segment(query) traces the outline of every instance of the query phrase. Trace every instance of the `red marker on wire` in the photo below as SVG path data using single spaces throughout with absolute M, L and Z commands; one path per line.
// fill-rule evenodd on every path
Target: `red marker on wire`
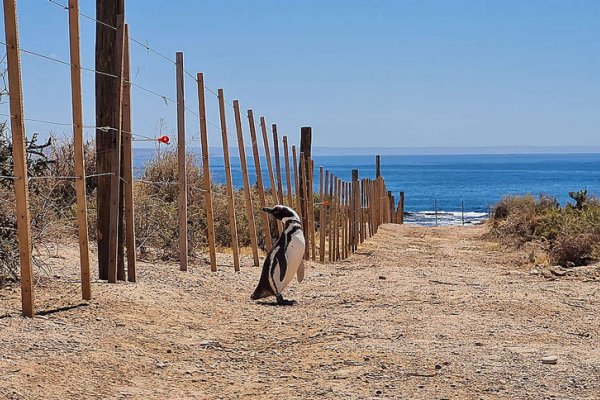
M 157 141 L 161 143 L 169 145 L 168 144 L 170 143 L 170 139 L 169 137 L 165 135 L 158 138 Z

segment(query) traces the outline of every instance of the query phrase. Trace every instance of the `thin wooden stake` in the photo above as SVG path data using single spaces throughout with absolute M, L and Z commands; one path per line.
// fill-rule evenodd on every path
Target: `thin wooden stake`
M 186 160 L 186 146 L 185 123 L 185 99 L 184 92 L 185 82 L 183 52 L 176 52 L 176 74 L 177 96 L 177 123 L 178 141 L 177 145 L 178 167 L 179 199 L 179 245 L 180 271 L 187 271 L 188 267 L 188 229 L 187 206 L 187 183 Z
M 16 0 L 4 0 L 5 31 L 9 86 L 10 96 L 9 96 L 11 120 L 13 166 L 15 179 L 14 183 L 16 202 L 17 230 L 20 266 L 22 310 L 24 316 L 32 318 L 34 314 L 34 299 L 32 283 L 32 267 L 31 244 L 27 164 L 25 130 L 24 122 L 21 73 L 20 55 L 16 8 Z
M 259 193 L 259 197 L 260 207 L 262 208 L 266 207 L 266 205 L 260 158 L 256 136 L 256 131 L 254 118 L 252 110 L 248 110 L 248 116 L 251 139 L 252 144 L 255 167 L 257 178 L 257 183 L 256 183 Z M 265 238 L 265 244 L 268 252 L 272 247 L 272 237 L 268 215 L 262 211 L 260 212 Z
M 314 178 L 314 161 L 310 157 L 308 161 L 309 166 L 309 170 L 307 174 L 309 178 L 310 185 L 307 189 L 308 193 L 309 219 L 311 242 L 311 259 L 314 261 L 316 258 L 316 236 L 314 204 L 314 184 L 313 186 Z
M 117 20 L 116 60 L 120 64 L 118 68 L 118 84 L 119 86 L 117 98 L 117 119 L 116 124 L 117 131 L 112 133 L 115 135 L 115 148 L 111 163 L 112 168 L 110 196 L 110 211 L 108 247 L 109 248 L 108 269 L 108 283 L 117 283 L 117 274 L 119 254 L 118 248 L 119 238 L 120 194 L 121 162 L 122 124 L 123 81 L 124 53 L 125 36 L 124 15 L 119 13 Z
M 335 217 L 334 202 L 334 181 L 335 177 L 331 172 L 330 178 L 328 195 L 328 215 L 329 213 L 328 222 L 328 258 L 329 262 L 334 261 L 333 252 L 334 237 L 333 230 L 333 221 Z
M 217 272 L 214 222 L 212 202 L 212 189 L 210 173 L 209 159 L 208 134 L 207 130 L 206 113 L 205 90 L 203 75 L 202 73 L 197 73 L 198 91 L 199 113 L 201 141 L 202 153 L 204 195 L 205 207 L 207 219 L 208 236 L 211 271 Z
M 300 198 L 300 185 L 298 169 L 298 162 L 297 157 L 296 146 L 292 146 L 293 159 L 294 171 L 295 193 L 295 209 L 299 216 L 301 221 L 304 221 L 303 216 Z M 304 225 L 303 228 L 304 230 Z
M 127 280 L 130 282 L 136 282 L 136 255 L 135 232 L 135 216 L 133 186 L 133 159 L 132 136 L 130 132 L 132 132 L 131 103 L 131 89 L 130 56 L 128 26 L 126 23 L 125 28 L 125 51 L 122 114 L 123 144 L 123 183 L 125 218 L 125 239 L 127 262 Z
M 311 245 L 311 241 L 310 232 L 311 228 L 309 220 L 309 207 L 306 199 L 301 199 L 301 203 L 302 213 L 306 222 L 303 227 L 303 230 L 305 238 L 305 248 L 304 259 L 307 260 L 309 259 L 309 250 Z M 305 157 L 303 152 L 300 153 L 301 192 L 306 198 L 307 192 L 306 166 Z
M 283 196 L 282 175 L 281 168 L 279 147 L 277 129 L 277 125 L 273 123 L 272 127 L 273 139 L 273 143 L 275 159 L 276 176 L 277 180 L 278 197 L 278 201 L 280 204 L 284 204 Z
M 265 156 L 267 163 L 267 168 L 269 176 L 271 193 L 272 197 L 273 205 L 279 204 L 273 169 L 271 157 L 270 148 L 267 132 L 266 122 L 264 117 L 260 117 L 260 122 L 263 141 L 265 152 Z M 280 220 L 277 220 L 278 233 L 281 234 L 282 230 L 282 224 Z
M 260 262 L 257 243 L 256 230 L 253 212 L 253 205 L 247 169 L 247 165 L 244 144 L 242 124 L 238 100 L 234 100 L 233 104 L 235 120 L 237 134 L 241 171 L 243 179 L 246 204 L 246 215 L 248 222 L 248 226 L 253 255 L 254 266 L 259 266 Z
M 218 89 L 218 95 L 220 116 L 224 161 L 226 176 L 226 187 L 230 225 L 231 243 L 231 247 L 233 255 L 234 269 L 238 273 L 240 268 L 239 261 L 239 254 L 237 230 L 235 211 L 235 206 L 233 192 L 233 186 L 231 172 L 229 150 L 227 133 L 226 116 L 224 93 L 223 89 Z
M 82 299 L 91 300 L 91 286 L 89 252 L 89 243 L 87 213 L 85 168 L 84 163 L 83 132 L 82 92 L 81 83 L 80 49 L 79 4 L 78 0 L 69 0 L 69 27 L 70 49 L 71 77 L 72 103 L 73 131 L 74 139 L 73 144 L 75 181 L 77 209 L 77 219 L 80 257 Z
M 287 190 L 287 199 L 289 207 L 294 207 L 292 193 L 292 184 L 290 172 L 289 158 L 288 147 L 287 136 L 283 136 L 284 157 L 285 159 L 286 182 Z
M 320 236 L 319 247 L 319 261 L 324 264 L 325 252 L 325 223 L 326 225 L 325 208 L 326 208 L 325 204 L 324 187 L 326 188 L 326 181 L 324 183 L 324 170 L 323 166 L 320 166 L 319 171 L 319 178 L 320 176 L 319 185 L 319 232 Z M 327 174 L 326 180 L 328 178 L 328 172 Z

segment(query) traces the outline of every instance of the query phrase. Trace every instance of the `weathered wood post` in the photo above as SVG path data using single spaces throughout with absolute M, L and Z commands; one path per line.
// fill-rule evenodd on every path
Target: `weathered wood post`
M 199 114 L 202 154 L 203 176 L 203 186 L 205 206 L 207 222 L 207 235 L 208 239 L 211 268 L 212 272 L 217 272 L 214 222 L 212 202 L 212 187 L 210 173 L 208 138 L 206 112 L 205 89 L 204 81 L 202 73 L 197 73 L 198 93 Z
M 307 160 L 312 156 L 311 146 L 312 140 L 312 131 L 311 127 L 301 127 L 300 153 L 304 155 L 304 163 L 307 164 Z M 304 191 L 302 183 L 306 178 L 305 172 L 302 171 L 308 171 L 308 165 L 303 166 L 305 167 L 299 166 L 300 179 L 300 192 L 298 192 L 300 200 L 300 207 L 302 210 L 306 210 L 305 201 L 307 200 L 307 196 Z M 302 225 L 305 230 L 308 225 L 307 214 L 303 212 L 303 216 Z M 311 182 L 306 182 L 307 187 L 313 183 Z
M 260 159 L 256 135 L 256 131 L 255 122 L 252 109 L 250 109 L 247 114 L 249 123 L 249 127 L 252 145 L 255 168 L 257 178 L 256 185 L 258 189 L 260 207 L 262 208 L 266 207 L 266 204 Z M 272 247 L 272 237 L 268 215 L 261 211 L 261 218 L 265 240 L 265 246 L 268 252 Z
M 180 271 L 187 271 L 188 267 L 188 248 L 187 187 L 186 156 L 185 114 L 184 81 L 184 75 L 183 52 L 176 52 L 176 75 L 177 97 L 177 126 L 178 140 L 177 145 L 178 167 L 178 177 L 179 191 L 178 195 L 179 229 L 179 247 Z
M 300 187 L 301 185 L 299 175 L 299 163 L 297 157 L 296 145 L 295 147 L 293 144 L 292 148 L 294 172 L 295 194 L 295 209 L 299 216 L 301 221 L 303 221 L 303 214 L 301 205 L 300 200 Z M 303 228 L 304 230 L 304 225 Z
M 72 107 L 73 127 L 73 149 L 77 211 L 77 217 L 79 244 L 82 297 L 85 301 L 91 299 L 88 223 L 87 218 L 86 183 L 84 160 L 83 135 L 83 124 L 80 49 L 79 0 L 69 0 L 69 33 L 71 72 Z
M 335 217 L 334 208 L 333 210 L 334 202 L 334 180 L 335 176 L 331 172 L 330 177 L 328 195 L 328 255 L 328 259 L 330 263 L 334 260 L 333 255 L 334 233 L 333 235 L 333 221 Z
M 273 142 L 275 161 L 276 176 L 277 182 L 278 197 L 278 201 L 280 204 L 284 204 L 283 195 L 283 189 L 281 165 L 280 158 L 279 143 L 277 129 L 277 125 L 272 123 Z
M 324 264 L 325 252 L 325 237 L 326 215 L 325 192 L 329 175 L 328 171 L 327 171 L 324 182 L 324 170 L 323 166 L 320 166 L 319 171 L 319 178 L 320 176 L 319 185 L 319 233 L 320 237 L 319 246 L 319 261 Z
M 300 185 L 301 193 L 304 193 L 305 198 L 301 198 L 301 206 L 303 218 L 304 221 L 302 226 L 305 238 L 305 248 L 304 259 L 307 260 L 309 259 L 309 251 L 311 244 L 309 214 L 309 204 L 307 200 L 307 164 L 305 161 L 305 155 L 301 151 L 300 156 Z
M 109 279 L 109 260 L 112 247 L 116 253 L 118 239 L 116 235 L 111 235 L 111 216 L 118 215 L 118 200 L 113 208 L 111 191 L 119 189 L 118 176 L 120 169 L 120 165 L 113 166 L 115 158 L 120 154 L 121 101 L 122 91 L 122 55 L 117 55 L 117 30 L 110 28 L 118 25 L 118 15 L 123 15 L 125 8 L 123 0 L 113 1 L 96 1 L 96 19 L 102 23 L 96 24 L 95 70 L 106 72 L 107 74 L 95 74 L 96 108 L 96 127 L 110 127 L 114 130 L 107 132 L 100 129 L 96 129 L 96 168 L 98 174 L 107 174 L 98 177 L 97 198 L 98 264 L 99 278 L 105 280 Z M 117 170 L 117 188 L 113 187 L 113 173 Z M 116 280 L 116 268 L 112 280 Z M 117 75 L 119 79 L 112 77 Z
M 16 203 L 17 229 L 20 265 L 22 312 L 24 316 L 32 318 L 34 314 L 34 300 L 32 282 L 32 268 L 31 245 L 27 165 L 26 150 L 26 142 L 24 121 L 20 56 L 16 4 L 16 0 L 4 0 L 5 33 L 10 97 L 9 95 L 11 121 L 13 166 Z
M 400 193 L 400 208 L 399 212 L 400 214 L 400 218 L 399 222 L 400 224 L 404 224 L 404 213 L 405 195 L 403 191 L 401 192 Z
M 259 267 L 260 261 L 258 251 L 255 221 L 254 221 L 252 197 L 250 188 L 244 144 L 242 124 L 238 100 L 234 100 L 233 103 L 235 122 L 238 142 L 238 148 L 240 160 L 241 171 L 243 179 L 245 199 L 246 203 L 246 215 L 248 222 L 248 226 L 253 255 L 254 265 Z
M 376 162 L 375 177 L 378 178 L 381 176 L 381 171 L 380 166 L 381 168 L 380 159 L 380 155 L 376 155 Z
M 287 190 L 287 199 L 289 207 L 294 207 L 292 193 L 292 184 L 290 170 L 289 154 L 287 136 L 283 136 L 284 157 L 285 159 L 286 182 Z
M 112 172 L 110 179 L 110 198 L 109 233 L 108 246 L 109 251 L 108 258 L 108 283 L 116 283 L 119 278 L 124 279 L 124 272 L 122 267 L 119 275 L 119 266 L 124 267 L 123 255 L 120 251 L 120 244 L 122 244 L 122 238 L 120 234 L 123 230 L 123 223 L 121 212 L 122 199 L 120 190 L 122 185 L 121 178 L 122 126 L 123 78 L 125 33 L 124 14 L 122 13 L 117 15 L 115 52 L 116 54 L 115 60 L 117 64 L 117 81 L 118 87 L 117 91 L 115 120 L 112 126 L 116 128 L 108 135 L 113 136 L 115 149 L 113 153 L 110 161 Z
M 223 89 L 218 89 L 218 93 L 219 109 L 224 161 L 226 176 L 226 188 L 230 226 L 231 244 L 232 254 L 233 252 L 234 270 L 239 273 L 239 254 L 237 230 L 237 226 L 235 212 L 235 206 L 233 192 L 233 186 L 231 172 L 228 140 L 226 116 L 224 93 Z
M 136 282 L 136 255 L 135 232 L 135 216 L 133 186 L 134 185 L 133 176 L 132 120 L 131 113 L 131 85 L 130 56 L 128 26 L 126 23 L 125 28 L 125 52 L 123 95 L 122 112 L 122 119 L 123 141 L 122 145 L 123 155 L 123 178 L 122 185 L 123 189 L 125 221 L 125 241 L 127 261 L 127 280 L 130 282 Z

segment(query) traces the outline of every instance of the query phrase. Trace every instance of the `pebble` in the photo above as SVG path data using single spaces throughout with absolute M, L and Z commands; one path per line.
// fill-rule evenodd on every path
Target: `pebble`
M 157 368 L 165 368 L 166 366 L 167 365 L 163 362 L 161 361 L 157 361 L 159 362 L 155 362 L 157 363 L 155 364 Z
M 382 280 L 386 280 L 386 277 L 384 276 L 379 276 L 379 279 Z
M 553 274 L 557 276 L 565 276 L 567 273 L 567 271 L 555 268 L 550 270 L 552 274 Z
M 558 358 L 559 357 L 553 356 L 545 356 L 547 357 L 543 357 L 541 361 L 542 361 L 543 364 L 553 364 L 551 365 L 557 364 Z

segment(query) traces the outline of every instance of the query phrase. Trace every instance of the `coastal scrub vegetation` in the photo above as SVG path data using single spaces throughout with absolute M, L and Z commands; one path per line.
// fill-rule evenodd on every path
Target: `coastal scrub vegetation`
M 521 245 L 527 242 L 539 242 L 548 254 L 550 262 L 563 266 L 572 266 L 585 265 L 600 259 L 600 200 L 588 194 L 587 190 L 568 193 L 571 199 L 565 206 L 561 206 L 555 198 L 547 195 L 541 195 L 537 198 L 532 195 L 504 197 L 495 207 L 490 220 L 490 232 L 493 237 L 512 244 Z

